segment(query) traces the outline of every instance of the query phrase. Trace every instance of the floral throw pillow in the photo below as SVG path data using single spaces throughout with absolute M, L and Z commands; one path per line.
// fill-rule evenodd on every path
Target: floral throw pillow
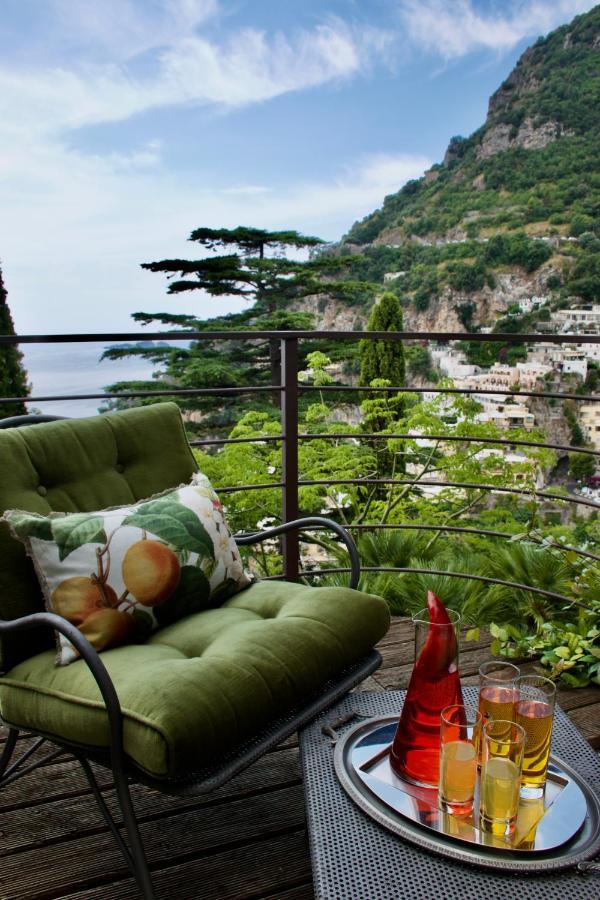
M 4 515 L 15 537 L 23 541 L 32 559 L 43 590 L 48 610 L 57 613 L 76 625 L 98 651 L 132 640 L 142 640 L 153 630 L 208 607 L 220 605 L 227 597 L 248 585 L 252 579 L 244 571 L 237 546 L 226 525 L 220 503 L 206 476 L 196 473 L 189 484 L 130 506 L 88 513 L 39 515 L 19 510 L 8 510 Z M 64 636 L 58 635 L 57 665 L 66 665 L 79 657 L 76 649 Z

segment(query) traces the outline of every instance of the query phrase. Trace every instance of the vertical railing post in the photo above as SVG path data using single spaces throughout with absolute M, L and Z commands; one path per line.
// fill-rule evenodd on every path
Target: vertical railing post
M 282 387 L 281 400 L 282 450 L 282 521 L 286 522 L 298 518 L 299 511 L 298 492 L 298 338 L 281 338 L 281 381 Z M 283 573 L 286 580 L 297 581 L 299 570 L 299 546 L 298 533 L 294 532 L 282 536 Z

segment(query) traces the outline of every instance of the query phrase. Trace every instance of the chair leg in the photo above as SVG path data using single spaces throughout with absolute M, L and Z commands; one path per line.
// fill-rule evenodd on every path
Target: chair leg
M 139 829 L 129 790 L 129 785 L 127 777 L 122 770 L 117 771 L 113 770 L 114 782 L 128 837 L 135 878 L 140 889 L 144 900 L 155 900 L 155 894 Z
M 19 729 L 9 728 L 9 730 L 2 753 L 0 756 L 0 784 L 2 780 L 2 777 L 8 766 L 14 751 L 19 732 Z
M 122 814 L 126 832 L 129 840 L 129 847 L 124 841 L 98 786 L 95 776 L 89 762 L 85 756 L 77 755 L 78 759 L 94 795 L 98 806 L 127 864 L 139 887 L 144 900 L 154 900 L 155 896 L 141 837 L 130 794 L 128 780 L 120 766 L 113 766 L 113 779 Z

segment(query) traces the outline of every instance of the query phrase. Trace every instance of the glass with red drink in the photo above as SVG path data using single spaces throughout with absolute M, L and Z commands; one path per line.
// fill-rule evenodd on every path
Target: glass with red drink
M 439 781 L 440 759 L 440 716 L 442 709 L 453 704 L 463 704 L 458 668 L 458 631 L 460 623 L 460 614 L 446 608 L 432 592 L 428 592 L 427 607 L 412 618 L 415 628 L 415 663 L 390 755 L 391 767 L 401 778 L 429 787 L 437 787 Z

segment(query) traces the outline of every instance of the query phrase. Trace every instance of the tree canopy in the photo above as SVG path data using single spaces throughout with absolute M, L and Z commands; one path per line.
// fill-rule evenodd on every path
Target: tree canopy
M 142 268 L 155 273 L 162 272 L 172 279 L 168 288 L 168 294 L 200 290 L 213 297 L 239 297 L 249 302 L 242 312 L 203 319 L 192 315 L 174 312 L 134 313 L 133 319 L 146 325 L 154 322 L 188 331 L 270 330 L 274 331 L 311 330 L 315 320 L 311 313 L 297 310 L 296 305 L 308 296 L 320 297 L 326 304 L 336 298 L 350 304 L 371 304 L 377 287 L 369 280 L 349 276 L 350 260 L 323 253 L 306 259 L 290 258 L 285 254 L 314 250 L 326 243 L 318 237 L 304 235 L 292 230 L 272 231 L 240 226 L 233 229 L 198 228 L 191 232 L 190 240 L 201 245 L 209 255 L 196 259 L 165 259 L 141 264 Z M 154 381 L 135 385 L 136 389 L 161 387 L 175 388 L 278 385 L 281 379 L 278 342 L 236 341 L 227 342 L 193 341 L 189 347 L 131 348 L 113 348 L 104 353 L 109 359 L 141 354 L 162 366 Z M 178 401 L 182 406 L 202 412 L 203 429 L 236 421 L 240 401 L 238 397 L 188 398 Z M 299 365 L 302 369 L 306 354 L 320 348 L 316 342 L 307 343 Z M 114 390 L 124 390 L 130 387 L 125 381 L 109 386 Z
M 0 397 L 23 397 L 29 394 L 27 375 L 22 362 L 23 356 L 16 345 L 8 345 L 0 347 Z M 15 335 L 15 329 L 11 313 L 8 304 L 7 293 L 4 285 L 2 273 L 0 268 L 0 334 L 7 335 Z M 15 404 L 11 403 L 0 404 L 0 419 L 27 413 L 25 402 Z
M 404 386 L 405 366 L 403 346 L 400 341 L 372 340 L 363 340 L 360 344 L 360 385 L 369 386 L 374 379 L 385 379 L 393 386 Z M 399 332 L 403 331 L 403 316 L 398 297 L 390 291 L 386 291 L 381 296 L 372 309 L 366 329 L 372 332 L 382 331 Z

